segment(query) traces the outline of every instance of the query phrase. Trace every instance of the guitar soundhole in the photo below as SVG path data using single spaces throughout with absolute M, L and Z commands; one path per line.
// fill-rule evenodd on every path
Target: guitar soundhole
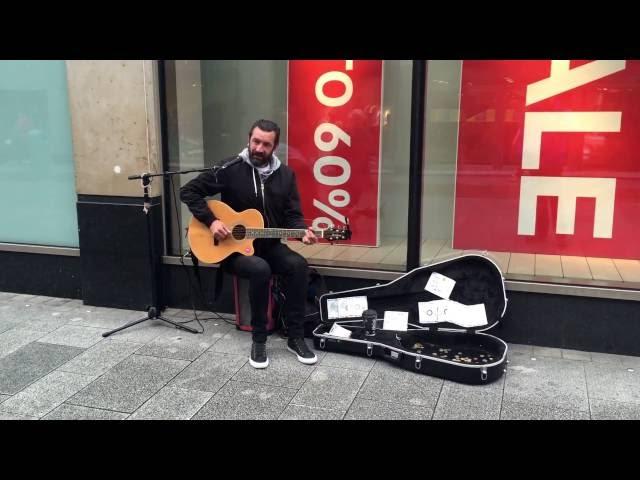
M 247 228 L 242 225 L 237 225 L 233 227 L 232 231 L 232 235 L 235 240 L 243 240 L 246 236 L 246 229 Z

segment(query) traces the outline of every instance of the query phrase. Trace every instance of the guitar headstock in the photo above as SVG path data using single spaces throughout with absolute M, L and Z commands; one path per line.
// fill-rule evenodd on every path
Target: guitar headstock
M 331 242 L 341 240 L 350 240 L 352 233 L 347 219 L 346 225 L 343 227 L 332 227 L 328 228 L 323 231 L 323 237 Z

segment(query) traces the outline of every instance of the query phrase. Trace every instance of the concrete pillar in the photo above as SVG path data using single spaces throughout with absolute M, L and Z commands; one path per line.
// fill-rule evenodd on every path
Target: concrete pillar
M 158 87 L 157 82 L 157 62 L 148 60 L 108 60 L 86 61 L 66 61 L 75 163 L 77 192 L 82 195 L 141 196 L 139 182 L 127 180 L 128 175 L 161 171 Z M 151 196 L 161 195 L 162 182 L 153 180 Z M 113 170 L 120 167 L 120 174 Z
M 160 200 L 163 182 L 161 177 L 155 177 L 150 186 L 151 207 L 148 214 L 150 222 L 150 235 L 142 207 L 143 192 L 140 180 L 128 180 L 127 176 L 149 172 L 153 173 L 162 171 L 160 137 L 158 75 L 157 62 L 148 60 L 75 60 L 66 62 L 67 70 L 76 179 L 82 286 L 82 297 L 85 304 L 145 310 L 161 303 L 159 264 L 162 251 L 162 210 Z M 151 263 L 148 255 L 151 238 Z M 153 285 L 152 279 L 157 279 L 158 285 Z

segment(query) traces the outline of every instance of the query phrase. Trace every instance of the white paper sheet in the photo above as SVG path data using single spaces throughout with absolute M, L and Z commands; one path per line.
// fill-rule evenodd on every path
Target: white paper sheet
M 436 272 L 433 272 L 430 277 L 424 289 L 444 299 L 449 299 L 451 293 L 456 283 L 453 279 L 440 274 Z
M 418 302 L 419 324 L 433 324 L 438 323 L 442 321 L 440 318 L 447 305 L 449 301 L 447 300 L 433 300 L 435 301 L 423 302 Z
M 408 325 L 408 312 L 390 311 L 385 311 L 384 313 L 383 330 L 407 331 Z
M 362 312 L 368 308 L 367 296 L 356 296 L 352 297 L 349 297 L 327 300 L 328 318 L 330 319 L 343 318 L 357 318 L 362 316 Z
M 432 324 L 445 322 L 452 323 L 467 328 L 482 326 L 488 324 L 485 307 L 484 304 L 466 305 L 450 300 L 437 300 L 428 302 L 418 302 L 419 324 Z
M 329 332 L 329 335 L 347 338 L 351 338 L 351 331 L 342 327 L 337 324 L 335 322 Z

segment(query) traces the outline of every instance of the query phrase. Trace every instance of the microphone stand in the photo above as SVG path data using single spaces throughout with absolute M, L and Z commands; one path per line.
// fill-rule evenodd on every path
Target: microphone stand
M 187 170 L 183 171 L 165 172 L 156 174 L 146 173 L 139 175 L 128 176 L 129 180 L 142 179 L 144 205 L 143 203 L 143 210 L 145 214 L 147 230 L 148 254 L 149 265 L 151 274 L 151 303 L 146 317 L 132 321 L 123 326 L 104 333 L 101 336 L 106 337 L 112 334 L 148 320 L 160 320 L 192 333 L 200 333 L 192 328 L 163 317 L 160 315 L 162 308 L 159 301 L 158 290 L 158 274 L 156 264 L 153 259 L 152 248 L 153 243 L 151 239 L 152 235 L 151 220 L 149 215 L 149 211 L 151 204 L 148 192 L 149 185 L 152 177 L 191 173 L 212 170 L 216 171 L 222 167 L 215 166 L 207 168 Z

